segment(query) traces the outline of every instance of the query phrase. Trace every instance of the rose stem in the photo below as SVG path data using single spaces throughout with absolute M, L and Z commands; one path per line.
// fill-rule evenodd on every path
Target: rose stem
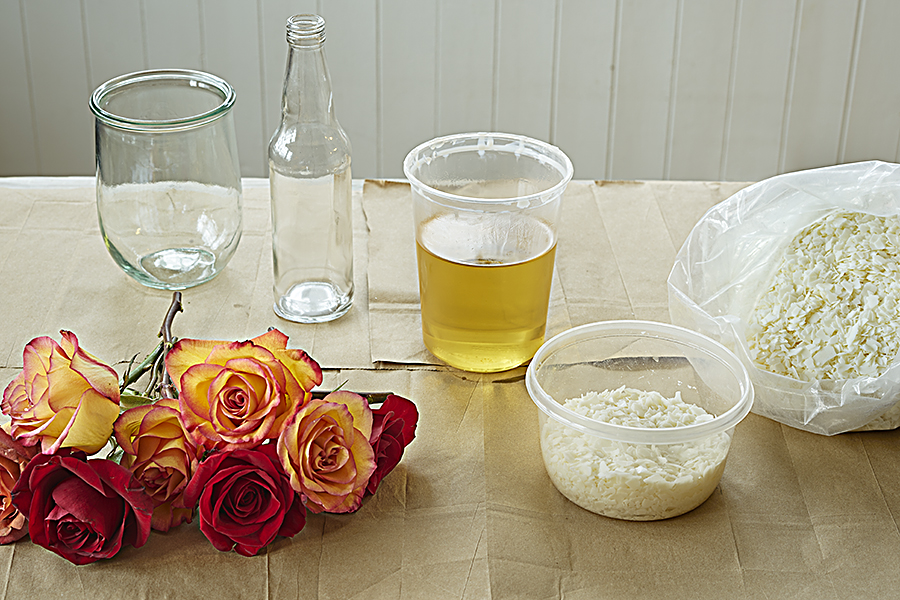
M 172 323 L 176 314 L 182 311 L 181 292 L 177 291 L 173 293 L 173 298 L 162 325 L 159 334 L 163 339 L 165 349 L 162 355 L 165 356 L 171 348 L 173 344 L 173 338 L 171 332 Z M 160 385 L 161 395 L 167 398 L 175 398 L 176 394 L 170 378 L 165 369 L 163 359 L 161 369 L 163 374 L 162 381 Z
M 123 381 L 120 387 L 120 392 L 125 392 L 128 386 L 132 385 L 137 381 L 149 370 L 154 366 L 157 357 L 163 348 L 163 342 L 160 342 L 156 347 L 144 360 L 138 367 L 129 370 L 123 377 Z
M 380 404 L 384 402 L 388 396 L 393 394 L 393 392 L 382 392 L 366 393 L 360 392 L 359 395 L 364 396 L 367 400 L 369 404 Z M 328 395 L 332 391 L 320 390 L 314 390 L 310 393 L 313 399 L 322 399 Z

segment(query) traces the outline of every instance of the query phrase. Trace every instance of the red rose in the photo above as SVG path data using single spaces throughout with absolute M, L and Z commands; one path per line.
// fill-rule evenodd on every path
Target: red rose
M 221 551 L 233 550 L 244 556 L 252 556 L 278 536 L 292 537 L 305 526 L 306 513 L 298 495 L 293 491 L 289 480 L 280 467 L 274 444 L 267 444 L 252 450 L 243 449 L 213 453 L 201 463 L 184 492 L 184 503 L 187 508 L 197 507 L 201 530 L 215 548 Z
M 109 460 L 99 459 L 88 460 L 83 452 L 64 449 L 58 453 L 51 455 L 40 454 L 28 463 L 12 493 L 14 505 L 28 517 L 30 536 L 33 542 L 60 555 L 75 564 L 82 565 L 113 556 L 125 545 L 142 546 L 148 539 L 153 508 L 152 502 L 128 470 Z
M 375 453 L 376 469 L 371 476 L 367 485 L 366 492 L 370 494 L 375 493 L 381 480 L 399 463 L 405 447 L 414 439 L 418 416 L 417 409 L 411 401 L 396 395 L 390 394 L 378 409 L 373 410 L 373 424 L 370 442 Z

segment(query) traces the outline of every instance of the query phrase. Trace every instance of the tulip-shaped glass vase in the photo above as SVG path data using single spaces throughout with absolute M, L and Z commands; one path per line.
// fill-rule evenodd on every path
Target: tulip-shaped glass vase
M 242 231 L 242 190 L 237 148 L 231 109 L 235 101 L 235 90 L 222 79 L 206 73 L 184 70 L 155 70 L 122 75 L 101 85 L 93 94 L 89 105 L 95 117 L 98 219 L 106 247 L 116 263 L 130 276 L 148 287 L 179 291 L 211 280 L 226 266 L 238 246 Z

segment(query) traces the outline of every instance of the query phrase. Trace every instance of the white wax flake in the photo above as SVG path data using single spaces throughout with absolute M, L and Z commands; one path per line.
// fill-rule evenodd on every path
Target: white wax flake
M 705 501 L 714 490 L 722 474 L 731 438 L 727 431 L 697 441 L 673 444 L 637 444 L 614 441 L 579 432 L 548 417 L 542 426 L 541 442 L 545 465 L 553 483 L 569 499 L 588 510 L 611 517 L 635 520 L 655 520 L 683 514 Z M 683 401 L 678 393 L 671 399 L 657 393 L 622 387 L 615 390 L 588 393 L 565 401 L 563 405 L 581 415 L 599 421 L 625 426 L 645 428 L 680 427 L 708 421 L 714 417 L 700 407 Z
M 766 290 L 758 300 L 748 320 L 747 339 L 751 356 L 761 369 L 806 381 L 877 376 L 886 371 L 900 350 L 900 218 L 877 216 L 853 211 L 834 211 L 803 229 L 790 243 Z
M 599 421 L 623 426 L 653 428 L 683 426 L 710 420 L 714 418 L 700 407 L 683 401 L 678 391 L 673 398 L 667 398 L 658 392 L 653 391 L 649 392 L 623 387 L 616 390 L 585 394 L 580 397 L 566 400 L 564 406 L 583 416 Z

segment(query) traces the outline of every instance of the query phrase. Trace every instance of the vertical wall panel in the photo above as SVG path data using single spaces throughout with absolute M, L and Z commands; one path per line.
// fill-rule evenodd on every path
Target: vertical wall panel
M 550 134 L 551 94 L 553 81 L 556 5 L 554 0 L 534 0 L 526 4 L 512 0 L 500 0 L 498 35 L 497 73 L 494 123 L 498 131 L 526 135 L 548 141 Z
M 203 59 L 202 38 L 203 34 L 200 22 L 199 0 L 141 0 L 144 19 L 144 27 L 146 38 L 147 66 L 154 69 L 179 68 L 203 70 L 205 67 Z
M 26 62 L 24 33 L 22 29 L 22 15 L 18 1 L 0 2 L 0 77 L 4 83 L 0 87 L 0 176 L 6 176 L 35 173 L 39 172 L 39 167 L 30 92 Z
M 96 85 L 116 75 L 145 68 L 195 68 L 225 76 L 239 92 L 235 116 L 244 176 L 266 176 L 265 147 L 277 124 L 287 50 L 283 23 L 289 15 L 302 12 L 322 13 L 328 23 L 326 51 L 332 74 L 336 112 L 354 147 L 354 177 L 402 177 L 401 161 L 411 147 L 435 135 L 477 129 L 507 130 L 549 140 L 571 155 L 579 178 L 758 180 L 785 171 L 867 159 L 900 160 L 900 69 L 893 57 L 900 55 L 900 2 L 885 0 L 0 0 L 0 175 L 88 175 L 93 172 L 92 123 L 86 100 Z
M 900 68 L 897 61 L 900 56 L 900 37 L 897 32 L 900 21 L 900 3 L 895 0 L 865 0 L 854 82 L 852 86 L 846 135 L 843 152 L 840 160 L 847 162 L 870 159 L 897 160 L 898 138 L 900 131 Z
M 116 76 L 145 69 L 147 64 L 144 52 L 142 19 L 139 0 L 93 0 L 85 3 L 85 30 L 87 35 L 88 61 L 91 89 Z
M 616 0 L 561 0 L 558 72 L 555 94 L 555 122 L 551 141 L 567 154 L 573 162 L 576 178 L 602 178 L 606 176 L 606 148 L 615 32 Z
M 782 0 L 742 0 L 739 4 L 739 27 L 735 43 L 736 61 L 734 65 L 732 96 L 724 148 L 724 168 L 719 176 L 725 180 L 742 181 L 765 178 L 778 173 L 778 160 L 785 109 L 785 102 L 790 63 L 796 4 Z
M 439 0 L 438 10 L 437 89 L 437 135 L 474 131 L 488 131 L 492 129 L 492 106 L 493 92 L 495 13 L 498 0 Z
M 610 165 L 609 176 L 618 179 L 659 179 L 663 177 L 674 40 L 676 2 L 669 0 L 636 0 L 622 4 L 619 38 L 618 63 L 616 67 L 616 93 L 613 138 L 613 153 L 608 159 Z
M 29 0 L 23 3 L 35 117 L 37 141 L 43 175 L 64 175 L 87 174 L 94 172 L 93 124 L 86 105 L 91 90 L 87 70 L 80 3 L 67 0 Z
M 262 85 L 257 4 L 241 0 L 203 0 L 201 16 L 204 29 L 204 46 L 206 70 L 227 80 L 236 91 L 237 99 L 233 110 L 242 174 L 260 177 L 267 175 L 262 128 Z
M 666 170 L 665 179 L 696 180 L 707 179 L 719 169 L 723 141 L 730 75 L 736 0 L 684 0 L 678 38 L 677 65 L 675 74 Z
M 838 159 L 842 119 L 844 111 L 859 0 L 833 0 L 827 3 L 803 0 L 800 18 L 799 36 L 786 132 L 779 171 L 792 171 L 834 164 Z
M 335 112 L 339 121 L 350 139 L 352 148 L 352 176 L 356 178 L 377 177 L 376 160 L 377 145 L 376 78 L 376 3 L 371 0 L 345 0 L 341 2 L 330 2 L 322 0 L 321 14 L 326 20 L 326 55 L 332 80 Z
M 377 25 L 380 29 L 381 54 L 378 67 L 381 76 L 380 89 L 380 162 L 377 166 L 383 177 L 402 177 L 402 161 L 410 149 L 435 135 L 435 87 L 436 83 L 435 62 L 436 0 L 382 0 Z

